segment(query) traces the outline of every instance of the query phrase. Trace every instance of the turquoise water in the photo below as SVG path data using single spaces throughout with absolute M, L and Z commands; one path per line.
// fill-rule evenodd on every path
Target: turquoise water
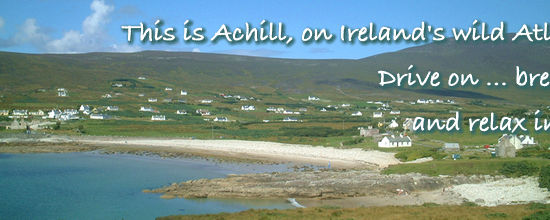
M 91 152 L 84 153 L 44 154 L 0 154 L 0 219 L 154 219 L 155 217 L 179 214 L 194 214 L 228 212 L 234 212 L 254 208 L 292 208 L 283 200 L 203 199 L 174 199 L 170 200 L 160 199 L 158 194 L 141 193 L 143 189 L 155 188 L 175 182 L 193 179 L 222 177 L 231 173 L 244 173 L 282 171 L 288 170 L 287 165 L 268 165 L 221 163 L 198 159 L 164 159 L 155 157 L 127 155 L 107 155 Z

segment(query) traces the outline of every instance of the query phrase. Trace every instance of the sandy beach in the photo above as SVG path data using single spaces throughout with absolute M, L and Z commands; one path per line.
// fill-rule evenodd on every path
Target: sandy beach
M 394 153 L 390 153 L 377 151 L 367 151 L 360 149 L 340 149 L 329 147 L 278 143 L 272 142 L 234 140 L 201 140 L 179 139 L 134 138 L 102 137 L 78 137 L 71 139 L 78 143 L 98 146 L 125 146 L 142 147 L 152 149 L 160 148 L 184 151 L 191 153 L 197 152 L 206 155 L 231 157 L 240 158 L 249 158 L 279 162 L 286 162 L 305 163 L 315 165 L 328 166 L 329 162 L 332 168 L 349 168 L 372 167 L 384 168 L 390 165 L 401 163 L 394 157 Z

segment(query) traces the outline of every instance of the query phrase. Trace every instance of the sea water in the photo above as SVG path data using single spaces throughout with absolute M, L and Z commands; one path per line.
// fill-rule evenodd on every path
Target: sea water
M 291 208 L 291 205 L 282 200 L 218 199 L 161 199 L 159 194 L 142 193 L 142 190 L 156 188 L 173 183 L 194 179 L 223 177 L 229 174 L 286 171 L 290 169 L 288 165 L 266 165 L 239 163 L 219 163 L 214 161 L 201 159 L 165 159 L 152 156 L 120 155 L 107 155 L 94 152 L 78 153 L 11 154 L 0 154 L 0 219 L 149 219 L 170 215 L 234 212 L 254 208 Z

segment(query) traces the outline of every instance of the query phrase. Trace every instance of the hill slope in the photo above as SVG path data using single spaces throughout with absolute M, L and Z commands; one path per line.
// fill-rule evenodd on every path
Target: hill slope
M 489 44 L 457 43 L 450 40 L 445 43 L 434 43 L 410 48 L 395 52 L 382 54 L 358 60 L 315 60 L 283 59 L 200 53 L 148 51 L 133 53 L 45 54 L 27 54 L 0 52 L 0 93 L 6 96 L 27 95 L 38 89 L 53 89 L 59 87 L 67 88 L 73 93 L 90 95 L 90 99 L 109 92 L 114 81 L 124 81 L 130 83 L 132 87 L 157 91 L 165 86 L 190 89 L 196 93 L 213 94 L 226 91 L 242 91 L 267 94 L 274 93 L 309 95 L 313 94 L 334 99 L 348 98 L 387 97 L 418 98 L 428 96 L 450 96 L 466 98 L 504 100 L 513 101 L 517 99 L 527 102 L 537 103 L 544 100 L 544 94 L 535 89 L 517 89 L 511 86 L 505 89 L 488 88 L 484 85 L 477 88 L 467 87 L 461 92 L 457 89 L 403 88 L 382 88 L 378 86 L 378 70 L 404 73 L 411 64 L 415 65 L 415 71 L 423 74 L 428 70 L 438 71 L 444 76 L 453 72 L 462 73 L 472 73 L 484 82 L 487 80 L 514 84 L 515 66 L 519 65 L 533 72 L 550 70 L 550 48 L 547 44 L 505 43 Z M 136 80 L 138 76 L 146 76 L 149 80 L 145 82 Z M 9 100 L 16 103 L 22 96 Z

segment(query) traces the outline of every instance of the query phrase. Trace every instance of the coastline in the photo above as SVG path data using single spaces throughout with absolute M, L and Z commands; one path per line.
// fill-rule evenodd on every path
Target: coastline
M 371 150 L 367 151 L 360 149 L 340 149 L 329 147 L 258 141 L 228 140 L 196 140 L 177 138 L 118 137 L 94 136 L 47 136 L 33 139 L 9 138 L 0 139 L 0 152 L 9 153 L 34 153 L 57 152 L 74 152 L 99 150 L 106 153 L 156 154 L 163 157 L 183 157 L 192 156 L 217 158 L 230 160 L 263 162 L 272 163 L 290 163 L 324 166 L 328 166 L 329 162 L 332 168 L 344 169 L 355 168 L 380 169 L 401 162 L 394 157 L 394 153 L 390 153 Z

